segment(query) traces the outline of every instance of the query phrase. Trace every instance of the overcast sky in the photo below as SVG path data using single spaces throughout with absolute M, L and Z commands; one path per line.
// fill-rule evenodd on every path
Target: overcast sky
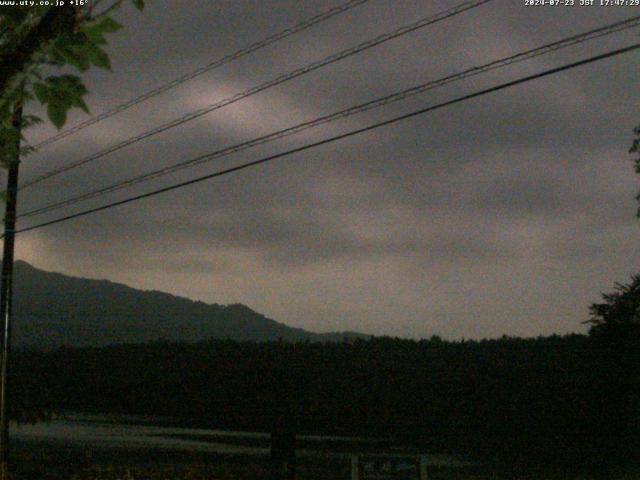
M 101 278 L 220 304 L 241 302 L 275 320 L 314 331 L 350 330 L 406 337 L 480 338 L 507 335 L 531 336 L 585 331 L 589 304 L 637 271 L 640 241 L 634 196 L 639 185 L 628 151 L 640 116 L 637 91 L 639 53 L 635 52 L 489 95 L 254 168 L 118 208 L 19 235 L 16 255 L 38 267 L 84 277 Z M 640 8 L 525 6 L 525 0 L 497 0 L 256 95 L 21 192 L 21 211 L 233 144 L 424 82 L 640 13 Z M 95 114 L 344 1 L 152 0 L 142 15 L 129 6 L 117 15 L 126 28 L 109 37 L 113 72 L 92 71 L 86 75 L 91 112 Z M 21 175 L 24 180 L 348 47 L 459 3 L 452 0 L 372 0 L 357 8 L 190 82 L 51 146 L 23 161 Z M 40 217 L 20 220 L 20 227 L 277 152 L 506 81 L 638 41 L 638 28 L 465 81 L 127 190 Z M 27 134 L 34 143 L 55 132 L 46 126 Z M 88 117 L 78 113 L 71 115 L 68 127 Z

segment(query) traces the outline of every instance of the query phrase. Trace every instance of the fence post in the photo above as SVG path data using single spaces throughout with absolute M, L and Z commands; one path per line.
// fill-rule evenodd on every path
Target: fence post
M 351 456 L 351 480 L 359 480 L 359 473 L 358 469 L 359 465 L 358 460 L 358 456 L 354 454 L 354 455 Z
M 419 475 L 420 480 L 427 480 L 427 458 L 424 454 L 420 456 L 419 467 Z

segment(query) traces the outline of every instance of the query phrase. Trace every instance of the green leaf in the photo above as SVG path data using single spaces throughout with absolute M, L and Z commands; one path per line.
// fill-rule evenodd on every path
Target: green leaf
M 88 55 L 91 62 L 97 67 L 109 70 L 111 70 L 111 65 L 109 57 L 106 53 L 97 46 L 93 46 L 89 51 Z
M 43 104 L 47 103 L 49 96 L 49 91 L 46 85 L 42 83 L 38 82 L 39 83 L 34 83 L 33 88 L 35 94 L 39 102 Z
M 90 42 L 95 45 L 103 45 L 107 43 L 107 42 L 102 33 L 94 24 L 90 26 L 85 26 L 82 30 L 85 34 Z
M 65 86 L 65 88 L 73 90 L 78 90 L 84 88 L 81 81 L 80 77 L 73 75 L 67 74 L 54 77 L 48 77 L 58 79 L 59 82 Z
M 2 125 L 9 122 L 11 117 L 12 110 L 11 105 L 11 103 L 7 101 L 3 101 L 0 105 L 0 125 Z
M 59 129 L 63 126 L 66 120 L 66 114 L 69 107 L 64 102 L 55 97 L 53 97 L 48 104 L 47 113 L 52 123 Z
M 81 109 L 86 113 L 90 113 L 88 107 L 82 98 L 78 97 L 72 100 L 72 105 Z
M 144 5 L 144 0 L 132 0 L 133 4 L 138 10 L 142 11 L 144 9 L 145 3 Z
M 90 62 L 86 55 L 78 48 L 75 49 L 69 48 L 68 49 L 60 50 L 60 53 L 65 62 L 71 65 L 76 67 L 81 72 L 85 72 L 90 66 Z
M 74 75 L 63 75 L 61 76 L 53 76 L 47 77 L 46 81 L 50 90 L 54 92 L 54 95 L 58 95 L 62 98 L 68 97 L 71 98 L 84 95 L 87 91 L 80 78 Z
M 111 33 L 119 30 L 124 27 L 110 17 L 105 17 L 92 26 L 102 33 Z

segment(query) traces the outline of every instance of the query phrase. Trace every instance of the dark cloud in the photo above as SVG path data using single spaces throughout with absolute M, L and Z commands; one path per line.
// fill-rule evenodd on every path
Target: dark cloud
M 638 117 L 634 84 L 636 52 L 479 98 L 256 168 L 22 236 L 19 256 L 40 266 L 92 277 L 102 277 L 218 303 L 242 302 L 291 325 L 318 330 L 348 329 L 415 337 L 437 334 L 453 337 L 550 334 L 585 330 L 581 323 L 598 294 L 636 271 L 637 237 L 634 196 L 637 184 L 627 152 Z M 24 210 L 224 147 L 384 95 L 633 15 L 636 9 L 524 7 L 523 2 L 496 2 L 398 39 L 242 101 L 23 192 L 20 202 Z M 87 77 L 92 109 L 96 113 L 340 2 L 167 1 L 154 0 L 141 16 L 128 9 L 120 17 L 126 28 L 110 42 L 114 73 L 92 72 Z M 332 53 L 451 5 L 447 2 L 373 0 L 366 5 L 188 83 L 60 143 L 24 162 L 23 179 L 90 153 Z M 411 99 L 203 165 L 110 197 L 116 199 L 283 150 L 410 111 L 637 41 L 637 31 L 630 31 L 450 85 Z M 31 134 L 36 141 L 52 132 L 42 127 Z M 66 211 L 100 205 L 101 198 Z M 69 123 L 85 118 L 75 113 Z

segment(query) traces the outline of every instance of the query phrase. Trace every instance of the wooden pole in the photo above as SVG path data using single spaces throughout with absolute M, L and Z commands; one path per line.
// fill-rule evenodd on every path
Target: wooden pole
M 22 120 L 22 103 L 16 106 L 13 114 L 12 125 L 18 131 L 16 157 L 8 166 L 8 173 L 5 208 L 3 256 L 2 261 L 2 274 L 0 284 L 0 317 L 3 323 L 2 328 L 2 352 L 0 370 L 0 480 L 8 480 L 9 432 L 9 418 L 7 401 L 8 393 L 8 364 L 10 355 L 11 339 L 12 296 L 15 230 L 16 219 L 20 142 L 20 132 Z

